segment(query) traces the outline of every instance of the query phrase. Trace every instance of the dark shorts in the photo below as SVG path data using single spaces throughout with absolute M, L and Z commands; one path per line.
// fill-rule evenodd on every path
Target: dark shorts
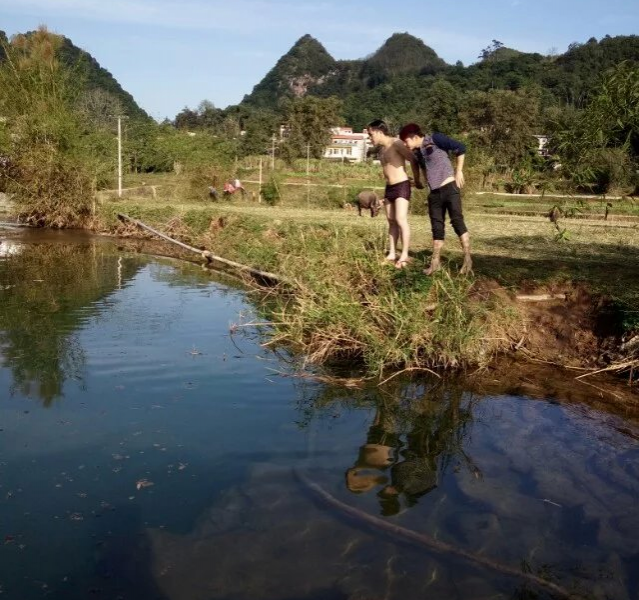
M 459 237 L 468 231 L 464 221 L 461 204 L 461 198 L 459 189 L 453 181 L 437 189 L 432 190 L 428 198 L 428 208 L 434 240 L 444 240 L 445 234 L 445 218 L 447 211 L 454 230 Z
M 385 189 L 385 193 L 384 197 L 386 201 L 392 203 L 398 198 L 403 198 L 410 201 L 411 193 L 411 186 L 409 180 L 406 180 L 392 185 L 387 185 Z

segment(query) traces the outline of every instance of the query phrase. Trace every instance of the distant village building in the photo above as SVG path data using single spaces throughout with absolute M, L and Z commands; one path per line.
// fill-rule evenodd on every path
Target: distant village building
M 532 135 L 537 139 L 538 143 L 537 152 L 540 156 L 548 157 L 550 154 L 548 147 L 548 143 L 550 139 L 550 136 L 543 134 L 539 135 Z
M 366 157 L 368 149 L 371 146 L 369 137 L 367 132 L 358 133 L 354 133 L 351 127 L 335 127 L 331 129 L 331 140 L 324 152 L 323 157 L 327 159 L 354 162 L 362 162 Z
M 361 162 L 366 159 L 368 150 L 372 147 L 369 136 L 366 130 L 360 133 L 354 133 L 352 127 L 345 126 L 331 128 L 331 136 L 330 141 L 323 153 L 323 158 L 332 160 L 336 160 L 346 162 Z M 290 130 L 288 126 L 284 124 L 279 127 L 279 143 L 283 142 L 289 135 Z

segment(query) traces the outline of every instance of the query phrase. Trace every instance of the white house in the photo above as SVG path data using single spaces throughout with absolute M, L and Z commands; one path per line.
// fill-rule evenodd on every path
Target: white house
M 328 159 L 352 162 L 362 162 L 366 157 L 367 151 L 371 145 L 367 131 L 360 133 L 354 133 L 351 127 L 335 127 L 331 129 L 331 140 L 325 150 L 323 157 Z
M 547 135 L 543 134 L 541 135 L 532 135 L 537 139 L 538 143 L 537 153 L 541 156 L 549 156 L 549 151 L 547 147 L 550 137 Z

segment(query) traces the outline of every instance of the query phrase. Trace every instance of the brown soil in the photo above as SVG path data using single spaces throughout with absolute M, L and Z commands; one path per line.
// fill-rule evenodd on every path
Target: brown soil
M 605 374 L 582 377 L 587 371 L 572 369 L 568 369 L 531 360 L 523 355 L 520 361 L 515 355 L 498 359 L 486 369 L 467 375 L 465 380 L 469 389 L 484 395 L 523 395 L 534 398 L 554 400 L 587 407 L 620 417 L 625 421 L 639 424 L 639 386 L 628 386 L 626 378 L 620 378 Z
M 544 300 L 537 302 L 518 302 L 518 309 L 524 320 L 524 341 L 521 347 L 534 357 L 566 366 L 595 368 L 605 366 L 613 361 L 612 357 L 620 343 L 620 332 L 617 317 L 607 301 L 593 297 L 585 288 L 577 286 L 562 290 L 537 290 L 532 293 L 538 295 L 564 293 L 565 299 Z

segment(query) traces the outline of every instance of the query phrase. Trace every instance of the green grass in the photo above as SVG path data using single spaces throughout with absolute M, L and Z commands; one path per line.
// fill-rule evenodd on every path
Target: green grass
M 293 291 L 270 297 L 263 313 L 279 324 L 274 328 L 273 343 L 295 348 L 315 362 L 358 361 L 372 373 L 400 367 L 417 368 L 487 364 L 494 355 L 510 347 L 523 323 L 512 303 L 492 294 L 481 294 L 485 281 L 494 280 L 509 292 L 559 290 L 578 284 L 609 300 L 619 309 L 625 329 L 636 330 L 638 325 L 639 288 L 635 271 L 639 260 L 639 224 L 593 219 L 561 219 L 562 239 L 557 240 L 557 230 L 546 217 L 486 213 L 477 203 L 489 201 L 509 204 L 511 198 L 467 195 L 464 200 L 471 237 L 476 280 L 457 276 L 462 257 L 457 240 L 450 228 L 443 256 L 446 269 L 434 278 L 426 278 L 421 271 L 429 263 L 431 240 L 428 219 L 423 214 L 425 192 L 415 197 L 410 218 L 412 233 L 411 253 L 413 260 L 408 269 L 399 271 L 383 263 L 387 229 L 383 215 L 358 217 L 356 211 L 323 207 L 316 194 L 308 204 L 304 193 L 285 198 L 283 204 L 274 207 L 238 197 L 217 202 L 180 199 L 179 188 L 173 187 L 169 197 L 127 199 L 101 205 L 101 217 L 105 228 L 117 232 L 120 226 L 113 217 L 114 211 L 125 212 L 188 243 L 255 268 L 278 273 L 293 281 Z M 534 205 L 534 201 L 516 201 L 520 205 Z M 341 204 L 333 197 L 331 207 Z

